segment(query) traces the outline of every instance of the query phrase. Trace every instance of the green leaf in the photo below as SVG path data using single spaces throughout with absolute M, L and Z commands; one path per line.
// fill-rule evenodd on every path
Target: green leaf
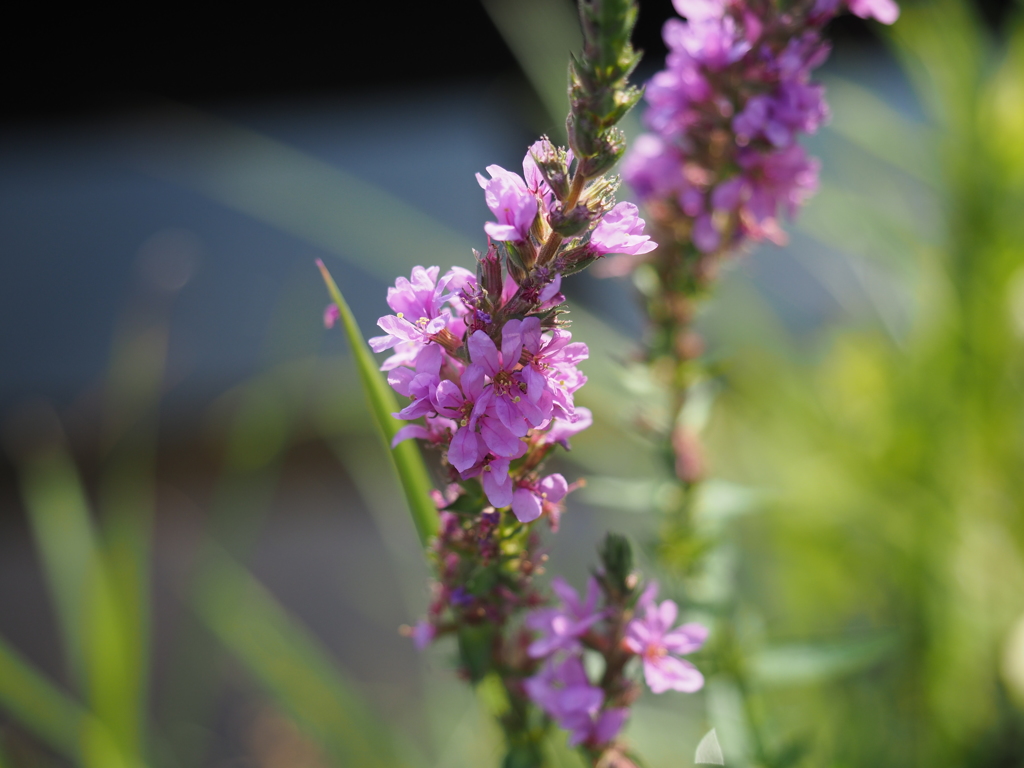
M 355 319 L 336 284 L 324 264 L 318 261 L 327 288 L 340 314 L 340 318 L 351 347 L 370 408 L 385 444 L 389 447 L 401 423 L 391 415 L 400 409 L 392 391 L 380 374 L 377 363 L 362 336 Z M 432 485 L 419 448 L 411 441 L 405 441 L 389 451 L 401 484 L 420 540 L 425 545 L 438 529 L 438 514 L 429 493 Z
M 866 637 L 823 643 L 804 643 L 776 646 L 763 649 L 754 655 L 749 665 L 755 679 L 762 684 L 803 684 L 829 680 L 866 669 L 878 663 L 893 650 L 896 644 L 896 637 L 890 633 L 880 633 Z
M 395 734 L 388 732 L 381 717 L 374 714 L 317 640 L 298 624 L 250 574 L 210 543 L 206 553 L 210 565 L 202 589 L 195 590 L 195 606 L 200 617 L 230 652 L 248 668 L 289 715 L 339 764 L 386 768 L 402 764 L 395 754 Z

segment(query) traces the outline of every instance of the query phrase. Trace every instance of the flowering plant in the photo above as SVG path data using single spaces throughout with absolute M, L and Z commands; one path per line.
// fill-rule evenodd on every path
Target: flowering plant
M 671 52 L 667 68 L 650 83 L 646 120 L 653 133 L 641 136 L 623 171 L 652 211 L 661 247 L 651 239 L 635 205 L 614 200 L 619 179 L 606 175 L 626 149 L 625 136 L 615 125 L 643 94 L 627 82 L 640 57 L 628 42 L 637 11 L 634 0 L 581 0 L 585 50 L 570 66 L 568 149 L 541 138 L 528 149 L 520 175 L 493 164 L 476 177 L 495 220 L 484 224 L 489 246 L 476 255 L 476 270 L 417 266 L 387 291 L 392 313 L 377 321 L 384 334 L 368 340 L 373 352 L 391 352 L 381 367 L 391 388 L 410 402 L 390 415 L 409 423 L 392 433 L 392 448 L 414 439 L 435 452 L 442 489 L 428 492 L 436 510 L 416 517 L 437 573 L 427 617 L 408 632 L 420 649 L 444 634 L 457 638 L 460 672 L 473 683 L 495 680 L 503 693 L 501 721 L 507 744 L 506 765 L 539 765 L 543 736 L 554 722 L 593 765 L 632 765 L 632 758 L 617 737 L 640 690 L 631 670 L 640 672 L 652 692 L 693 692 L 703 687 L 704 676 L 682 656 L 701 649 L 709 631 L 698 623 L 675 626 L 679 608 L 671 599 L 656 603 L 657 584 L 642 589 L 627 540 L 609 533 L 584 598 L 557 577 L 551 585 L 559 600 L 552 605 L 532 581 L 543 563 L 536 523 L 543 518 L 557 532 L 566 495 L 579 485 L 542 469 L 550 453 L 592 423 L 592 413 L 573 402 L 587 378 L 577 366 L 589 356 L 586 344 L 573 341 L 564 317 L 562 279 L 599 261 L 609 275 L 652 259 L 659 267 L 661 291 L 652 301 L 652 316 L 666 317 L 667 339 L 690 319 L 684 305 L 711 272 L 709 261 L 748 239 L 782 240 L 778 211 L 793 212 L 814 187 L 817 165 L 806 157 L 794 137 L 813 130 L 827 117 L 821 87 L 809 82 L 809 71 L 828 55 L 820 28 L 841 9 L 839 0 L 800 1 L 783 10 L 769 0 L 675 0 L 686 21 L 670 20 L 664 30 Z M 891 0 L 849 0 L 851 11 L 891 21 L 897 11 Z M 336 299 L 324 318 L 329 326 L 344 313 L 343 301 L 327 277 Z M 587 651 L 601 657 L 601 674 L 590 674 L 584 661 Z M 680 480 L 693 483 L 686 455 L 679 456 Z M 674 433 L 671 447 L 684 454 L 688 436 Z M 668 344 L 680 365 L 691 356 Z
M 488 249 L 476 253 L 477 271 L 415 267 L 408 279 L 400 276 L 386 298 L 393 313 L 378 320 L 384 335 L 368 340 L 373 352 L 392 352 L 381 367 L 391 388 L 410 402 L 392 415 L 410 423 L 393 433 L 392 447 L 415 438 L 437 453 L 443 489 L 429 493 L 438 511 L 437 534 L 427 541 L 437 576 L 427 618 L 409 632 L 419 648 L 449 633 L 457 638 L 461 671 L 471 682 L 499 679 L 506 701 L 502 722 L 508 746 L 507 765 L 535 765 L 541 762 L 541 741 L 550 722 L 559 724 L 593 764 L 627 760 L 617 736 L 640 689 L 627 672 L 629 660 L 641 656 L 651 690 L 697 691 L 704 681 L 693 666 L 671 655 L 697 651 L 707 633 L 695 624 L 672 631 L 676 608 L 671 601 L 653 605 L 654 584 L 642 593 L 627 540 L 609 534 L 584 601 L 561 579 L 552 585 L 561 602 L 552 606 L 532 582 L 543 559 L 534 525 L 542 518 L 557 532 L 566 495 L 579 485 L 542 469 L 549 454 L 592 423 L 590 411 L 574 404 L 574 394 L 587 380 L 577 366 L 588 357 L 587 344 L 573 341 L 564 317 L 562 279 L 611 254 L 641 256 L 655 249 L 635 204 L 615 201 L 618 179 L 606 175 L 625 150 L 625 136 L 615 125 L 642 95 L 627 82 L 640 57 L 628 42 L 638 9 L 631 0 L 595 0 L 580 4 L 585 50 L 570 68 L 569 148 L 557 147 L 545 137 L 530 146 L 519 174 L 493 164 L 476 177 L 495 220 L 485 223 Z M 582 663 L 585 648 L 603 657 L 604 672 L 593 680 Z M 329 326 L 342 314 L 340 296 L 324 317 Z

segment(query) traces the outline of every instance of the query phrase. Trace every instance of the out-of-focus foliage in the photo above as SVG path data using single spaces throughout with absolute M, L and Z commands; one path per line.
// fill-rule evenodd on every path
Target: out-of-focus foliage
M 802 227 L 844 251 L 876 276 L 865 290 L 876 302 L 878 320 L 826 331 L 809 360 L 765 309 L 745 308 L 739 318 L 717 327 L 729 352 L 721 367 L 723 386 L 709 433 L 716 473 L 769 492 L 761 512 L 743 517 L 728 540 L 733 567 L 739 677 L 753 692 L 752 720 L 773 764 L 787 763 L 784 745 L 796 744 L 807 765 L 880 766 L 1019 765 L 1024 760 L 1024 426 L 1024 19 L 1019 11 L 1005 41 L 994 42 L 964 2 L 939 0 L 907 6 L 892 32 L 894 46 L 929 117 L 917 125 L 855 86 L 837 82 L 831 90 L 835 126 L 850 142 L 825 175 L 833 180 L 807 212 Z

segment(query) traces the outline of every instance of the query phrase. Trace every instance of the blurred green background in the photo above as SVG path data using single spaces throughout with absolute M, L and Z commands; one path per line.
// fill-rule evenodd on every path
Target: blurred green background
M 0 766 L 479 766 L 496 764 L 502 751 L 486 705 L 453 676 L 453 649 L 442 644 L 418 656 L 397 630 L 425 610 L 427 573 L 405 505 L 371 425 L 342 335 L 323 332 L 320 316 L 327 299 L 313 261 L 326 260 L 368 335 L 384 307 L 384 287 L 415 264 L 468 265 L 487 213 L 472 173 L 493 162 L 515 169 L 528 142 L 562 123 L 566 53 L 579 37 L 568 2 L 486 0 L 481 16 L 521 69 L 397 91 L 181 106 L 181 100 L 64 123 L 10 122 L 0 140 L 0 239 L 2 250 L 0 390 L 5 458 L 0 470 Z M 1024 21 L 1020 8 L 935 0 L 907 6 L 884 44 L 840 27 L 834 57 L 823 73 L 835 118 L 810 144 L 824 164 L 821 191 L 791 228 L 791 246 L 737 255 L 700 319 L 709 367 L 686 416 L 706 440 L 710 478 L 700 491 L 695 522 L 708 548 L 697 563 L 656 555 L 673 485 L 655 449 L 635 428 L 668 419 L 659 386 L 635 360 L 642 325 L 631 284 L 573 278 L 573 332 L 592 349 L 580 398 L 596 415 L 559 470 L 588 480 L 550 543 L 551 569 L 581 585 L 605 529 L 628 532 L 640 546 L 642 567 L 714 630 L 704 693 L 641 698 L 626 734 L 652 767 L 691 765 L 697 741 L 714 725 L 730 765 L 1024 765 Z M 578 765 L 556 737 L 551 746 L 552 765 Z M 640 4 L 655 32 L 669 6 Z

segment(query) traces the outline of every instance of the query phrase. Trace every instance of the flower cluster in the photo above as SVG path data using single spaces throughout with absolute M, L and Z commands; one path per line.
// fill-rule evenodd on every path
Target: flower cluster
M 570 488 L 561 474 L 541 475 L 536 470 L 553 445 L 561 443 L 591 423 L 588 410 L 575 407 L 573 395 L 587 380 L 576 366 L 588 357 L 587 345 L 574 341 L 559 321 L 561 273 L 612 252 L 638 254 L 654 248 L 632 203 L 611 204 L 612 187 L 601 183 L 567 214 L 552 186 L 568 174 L 572 155 L 542 139 L 533 146 L 523 162 L 525 178 L 495 165 L 489 166 L 490 180 L 478 175 L 488 205 L 498 220 L 484 227 L 493 242 L 485 255 L 478 254 L 477 274 L 456 266 L 441 276 L 439 267 L 415 267 L 409 279 L 399 277 L 386 299 L 394 313 L 377 321 L 385 335 L 369 339 L 374 352 L 393 351 L 382 366 L 392 387 L 412 401 L 394 416 L 407 421 L 423 420 L 400 429 L 394 442 L 417 437 L 439 448 L 453 483 L 478 478 L 491 507 L 510 507 L 520 523 L 529 523 L 545 514 L 557 526 L 559 504 Z M 576 236 L 542 261 L 542 252 L 557 227 L 574 230 Z M 559 173 L 542 174 L 536 157 Z
M 421 649 L 443 634 L 456 637 L 460 674 L 474 683 L 498 679 L 507 697 L 499 719 L 508 746 L 505 765 L 536 765 L 542 762 L 544 734 L 553 720 L 567 729 L 593 765 L 625 765 L 625 747 L 615 741 L 639 686 L 623 677 L 626 662 L 640 654 L 653 659 L 657 653 L 646 646 L 635 652 L 629 642 L 661 642 L 658 632 L 626 629 L 638 599 L 628 543 L 610 534 L 602 557 L 605 565 L 583 601 L 561 580 L 554 583 L 563 605 L 545 609 L 547 598 L 532 585 L 545 560 L 535 525 L 542 517 L 557 531 L 565 497 L 574 488 L 561 474 L 542 471 L 549 454 L 592 423 L 590 411 L 575 404 L 575 395 L 587 380 L 578 366 L 589 357 L 586 344 L 574 342 L 564 319 L 562 279 L 611 255 L 640 257 L 656 249 L 634 204 L 614 200 L 619 178 L 606 175 L 626 151 L 625 135 L 616 125 L 642 96 L 628 81 L 640 58 L 629 41 L 638 11 L 635 0 L 582 0 L 579 4 L 584 46 L 569 67 L 568 150 L 542 138 L 529 148 L 519 174 L 493 164 L 476 176 L 494 220 L 486 222 L 487 250 L 476 255 L 476 270 L 414 267 L 409 278 L 398 278 L 386 297 L 392 312 L 378 320 L 384 334 L 368 340 L 373 352 L 390 352 L 382 366 L 391 387 L 409 402 L 393 416 L 406 422 L 397 432 L 392 445 L 414 438 L 438 453 L 444 492 L 433 491 L 440 524 L 437 536 L 425 542 L 436 572 L 427 619 L 407 631 Z M 583 647 L 602 649 L 608 667 L 599 685 L 590 683 L 581 661 Z M 328 309 L 323 318 L 328 327 L 338 320 L 338 310 Z M 526 622 L 518 620 L 524 611 L 534 611 Z M 604 606 L 596 611 L 599 590 Z
M 621 588 L 616 588 L 607 568 L 598 577 L 589 579 L 585 599 L 559 578 L 554 579 L 551 586 L 562 602 L 556 606 L 536 609 L 527 616 L 526 626 L 538 633 L 526 649 L 531 658 L 544 660 L 540 670 L 522 683 L 529 697 L 569 734 L 569 745 L 601 750 L 614 740 L 628 717 L 629 708 L 640 691 L 627 674 L 627 662 L 639 656 L 647 685 L 655 694 L 671 690 L 694 692 L 703 687 L 704 678 L 691 663 L 676 657 L 699 650 L 708 635 L 705 627 L 694 622 L 673 628 L 679 607 L 671 599 L 656 603 L 657 584 L 653 582 L 637 598 L 635 576 L 623 580 Z M 599 681 L 589 678 L 583 658 L 585 649 L 603 656 L 603 671 Z
M 417 266 L 388 289 L 387 302 L 393 313 L 378 319 L 384 334 L 368 340 L 373 352 L 391 352 L 382 365 L 391 387 L 410 401 L 394 417 L 409 422 L 397 431 L 392 444 L 415 438 L 437 450 L 449 490 L 437 499 L 442 531 L 432 547 L 439 575 L 428 618 L 412 632 L 421 648 L 440 633 L 476 623 L 502 627 L 514 611 L 539 604 L 528 583 L 536 567 L 536 538 L 502 518 L 506 508 L 520 527 L 543 517 L 557 531 L 565 497 L 573 488 L 560 473 L 544 474 L 541 465 L 556 445 L 569 449 L 569 439 L 592 423 L 590 410 L 575 405 L 574 396 L 587 379 L 577 366 L 589 357 L 586 344 L 574 342 L 562 319 L 561 278 L 610 253 L 641 254 L 655 249 L 633 204 L 614 202 L 615 180 L 600 178 L 586 186 L 570 151 L 556 148 L 545 137 L 531 146 L 523 162 L 523 176 L 492 164 L 478 180 L 495 219 L 484 226 L 490 242 L 486 254 L 477 253 L 477 270 Z M 329 326 L 338 318 L 329 309 L 324 320 Z
M 797 142 L 798 135 L 814 133 L 829 116 L 822 86 L 811 81 L 811 71 L 825 61 L 830 50 L 821 33 L 825 24 L 845 8 L 862 17 L 893 23 L 900 12 L 893 0 L 799 0 L 781 11 L 778 4 L 751 0 L 674 0 L 675 9 L 686 19 L 667 20 L 662 34 L 669 49 L 665 70 L 656 74 L 647 87 L 645 122 L 650 131 L 637 139 L 623 163 L 622 174 L 661 223 L 686 221 L 688 237 L 700 252 L 713 253 L 733 247 L 744 239 L 782 241 L 785 237 L 777 219 L 783 212 L 792 217 L 804 200 L 816 190 L 819 164 Z M 636 259 L 622 259 L 608 271 L 626 273 Z

